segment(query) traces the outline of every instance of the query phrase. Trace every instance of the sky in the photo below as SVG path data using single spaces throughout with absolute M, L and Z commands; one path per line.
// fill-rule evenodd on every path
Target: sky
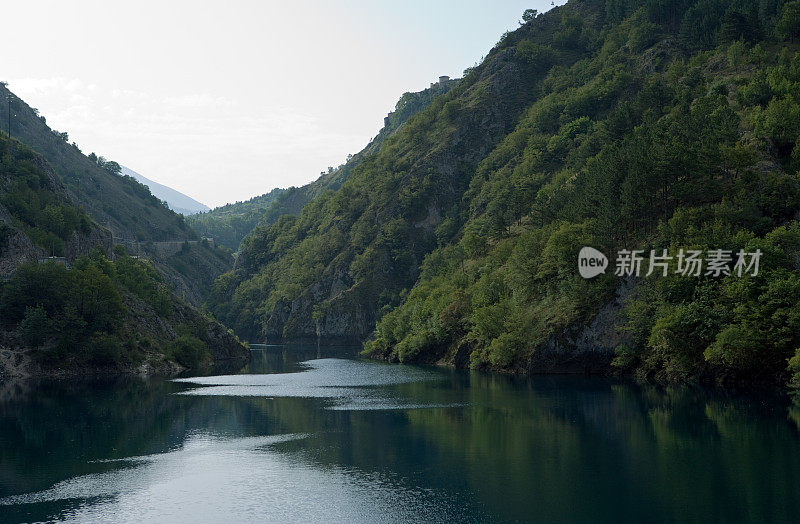
M 441 75 L 460 77 L 464 69 L 478 63 L 505 31 L 515 29 L 524 9 L 550 10 L 551 0 L 408 0 L 401 2 L 358 0 L 319 1 L 219 0 L 100 1 L 26 0 L 3 5 L 3 49 L 0 53 L 0 79 L 8 82 L 11 90 L 46 117 L 51 128 L 67 132 L 85 153 L 96 152 L 212 207 L 266 193 L 273 188 L 302 185 L 315 179 L 325 168 L 343 163 L 348 154 L 360 151 L 379 130 L 386 115 L 404 92 L 422 90 Z

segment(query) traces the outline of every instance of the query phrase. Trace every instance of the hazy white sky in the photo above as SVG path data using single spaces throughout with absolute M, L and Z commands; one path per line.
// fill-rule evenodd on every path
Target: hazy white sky
M 189 0 L 99 1 L 27 0 L 2 6 L 3 49 L 0 53 L 0 80 L 9 81 L 9 88 L 44 115 L 51 127 L 66 132 L 87 154 L 93 151 L 212 206 L 245 199 L 279 187 L 304 184 L 366 145 L 403 92 L 422 90 L 440 75 L 456 77 L 484 56 L 504 31 L 515 28 L 524 8 L 549 9 L 551 1 L 412 0 L 400 2 L 356 0 L 325 1 Z

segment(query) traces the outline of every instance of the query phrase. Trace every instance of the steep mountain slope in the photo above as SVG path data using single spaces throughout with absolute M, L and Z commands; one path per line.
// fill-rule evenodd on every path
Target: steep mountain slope
M 27 263 L 20 265 L 6 282 L 0 283 L 0 377 L 11 376 L 113 373 L 148 373 L 173 374 L 185 369 L 227 364 L 244 365 L 250 353 L 226 328 L 176 297 L 157 272 L 148 264 L 117 252 L 112 262 L 99 251 L 88 255 L 80 257 L 69 267 L 51 263 Z
M 374 356 L 403 361 L 438 361 L 512 371 L 608 369 L 609 365 L 678 380 L 705 378 L 781 381 L 800 366 L 800 355 L 788 360 L 800 346 L 800 228 L 796 222 L 800 203 L 796 141 L 800 133 L 800 59 L 795 41 L 800 34 L 800 2 L 573 0 L 505 35 L 480 66 L 386 140 L 378 152 L 363 159 L 342 186 L 309 202 L 297 218 L 284 216 L 270 227 L 259 228 L 242 243 L 236 270 L 219 278 L 212 297 L 212 311 L 249 338 L 351 340 L 368 338 L 379 321 L 367 350 Z M 645 277 L 651 249 L 660 255 L 665 248 L 674 257 L 681 250 L 763 253 L 760 273 L 737 275 L 731 262 L 722 273 L 691 276 L 676 273 L 676 259 L 666 275 Z M 582 246 L 593 246 L 610 256 L 611 270 L 590 281 L 578 276 L 577 259 Z M 644 252 L 642 277 L 614 275 L 617 252 L 626 249 Z
M 62 257 L 70 262 L 98 247 L 110 255 L 111 249 L 111 234 L 92 221 L 83 210 L 74 204 L 58 178 L 47 163 L 29 148 L 16 141 L 9 140 L 3 133 L 0 137 L 0 277 L 8 277 L 21 263 L 34 262 L 43 257 Z
M 594 7 L 609 20 L 603 31 L 584 40 L 586 58 L 568 70 L 551 68 L 542 94 L 507 138 L 482 162 L 464 196 L 462 212 L 466 220 L 458 236 L 428 256 L 421 277 L 400 307 L 383 317 L 368 348 L 373 354 L 399 360 L 442 360 L 467 365 L 517 371 L 607 369 L 608 365 L 674 380 L 705 379 L 783 381 L 797 367 L 797 358 L 786 364 L 800 345 L 800 277 L 798 273 L 800 186 L 797 175 L 799 55 L 792 39 L 798 26 L 792 15 L 800 4 L 793 2 L 778 10 L 774 4 L 699 2 L 666 5 L 614 2 Z M 641 276 L 608 273 L 590 281 L 577 274 L 577 256 L 582 246 L 594 246 L 610 256 L 613 271 L 623 250 L 640 250 L 644 255 Z M 680 250 L 698 250 L 709 265 L 696 277 L 681 272 Z M 763 254 L 759 273 L 737 273 L 734 263 L 738 252 Z M 665 252 L 673 258 L 664 275 L 660 266 L 646 279 L 649 265 Z M 710 271 L 714 251 L 731 258 L 721 273 Z M 575 24 L 576 34 L 587 34 L 587 24 Z M 562 25 L 569 24 L 569 10 L 562 10 Z
M 257 226 L 271 226 L 283 215 L 298 215 L 306 204 L 326 191 L 338 189 L 349 177 L 352 171 L 364 156 L 376 153 L 385 139 L 395 133 L 410 117 L 428 107 L 435 97 L 444 94 L 455 85 L 455 80 L 433 83 L 429 88 L 419 92 L 408 92 L 402 95 L 394 110 L 385 117 L 383 127 L 375 138 L 359 153 L 349 156 L 346 163 L 322 173 L 319 178 L 304 186 L 285 189 L 275 189 L 268 193 L 244 202 L 239 202 L 219 207 L 208 213 L 200 214 L 187 218 L 188 223 L 201 235 L 214 238 L 217 242 L 237 251 L 241 242 Z
M 22 101 L 13 96 L 12 103 L 12 134 L 46 159 L 52 174 L 59 180 L 58 184 L 65 188 L 71 202 L 80 207 L 98 224 L 112 233 L 114 244 L 124 246 L 130 254 L 148 257 L 177 293 L 193 305 L 198 306 L 204 301 L 214 278 L 233 267 L 233 258 L 225 250 L 200 242 L 197 235 L 186 223 L 183 217 L 170 210 L 143 185 L 121 171 L 121 166 L 93 154 L 85 157 L 75 145 L 68 144 L 64 135 L 50 130 L 41 116 Z M 61 254 L 61 248 L 58 240 L 46 245 L 46 253 Z M 173 249 L 163 249 L 164 243 L 168 246 L 179 245 L 186 241 L 193 243 L 176 255 Z M 0 120 L 7 122 L 7 104 L 0 105 Z M 9 93 L 4 85 L 0 82 L 0 97 Z
M 164 277 L 176 294 L 194 306 L 200 307 L 205 301 L 216 278 L 231 269 L 233 265 L 233 257 L 227 249 L 218 246 L 205 239 L 198 242 L 185 242 L 172 252 L 157 253 L 149 258 L 154 266 Z
M 219 279 L 211 310 L 245 337 L 273 340 L 324 338 L 330 341 L 359 341 L 371 331 L 380 309 L 399 302 L 401 289 L 413 286 L 424 255 L 436 247 L 437 228 L 456 208 L 478 163 L 515 124 L 521 112 L 537 95 L 536 88 L 544 78 L 546 69 L 537 61 L 509 47 L 494 50 L 483 64 L 386 138 L 376 153 L 363 156 L 339 190 L 323 193 L 306 205 L 299 217 L 282 215 L 273 226 L 258 229 L 242 243 L 235 271 Z M 559 28 L 558 20 L 544 21 L 531 38 L 539 45 L 545 44 Z M 553 59 L 568 65 L 578 58 L 578 53 L 569 51 Z M 449 219 L 438 234 L 453 234 L 445 229 L 456 225 Z
M 182 217 L 169 210 L 144 186 L 130 177 L 117 175 L 86 156 L 73 144 L 69 144 L 67 134 L 54 131 L 47 126 L 45 119 L 23 101 L 11 93 L 4 84 L 0 82 L 0 100 L 4 101 L 11 95 L 12 136 L 30 147 L 46 159 L 76 202 L 98 223 L 112 231 L 115 237 L 143 241 L 156 241 L 196 239 L 196 235 L 185 223 Z M 0 122 L 6 123 L 8 119 L 8 104 L 2 103 L 0 107 Z
M 150 264 L 127 257 L 122 249 L 113 250 L 111 233 L 99 226 L 73 201 L 47 162 L 28 147 L 0 133 L 0 311 L 0 375 L 83 373 L 100 370 L 107 372 L 177 371 L 232 359 L 242 362 L 249 353 L 224 327 L 177 298 Z M 59 257 L 48 260 L 50 253 Z
M 125 176 L 130 176 L 149 189 L 152 195 L 161 200 L 166 202 L 171 210 L 182 215 L 189 215 L 202 212 L 209 211 L 209 207 L 186 195 L 174 189 L 159 183 L 155 182 L 132 170 L 124 166 L 121 166 L 121 174 Z
M 258 226 L 269 226 L 275 223 L 282 215 L 299 215 L 304 206 L 317 197 L 329 190 L 337 190 L 350 176 L 353 170 L 365 157 L 376 153 L 387 138 L 401 129 L 408 119 L 428 107 L 436 97 L 445 94 L 455 85 L 456 81 L 451 80 L 443 83 L 438 82 L 419 92 L 410 92 L 404 93 L 396 104 L 395 109 L 384 118 L 384 126 L 365 148 L 357 154 L 348 157 L 347 161 L 336 168 L 331 168 L 314 181 L 304 186 L 290 188 L 278 196 L 274 202 L 259 219 Z

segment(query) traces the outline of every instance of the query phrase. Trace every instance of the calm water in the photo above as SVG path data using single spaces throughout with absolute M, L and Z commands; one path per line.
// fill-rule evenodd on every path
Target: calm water
M 0 522 L 61 520 L 70 521 L 344 521 L 348 522 L 453 521 L 631 522 L 738 521 L 790 522 L 800 520 L 800 410 L 779 397 L 744 395 L 700 389 L 668 389 L 603 379 L 576 377 L 537 377 L 527 380 L 357 361 L 349 350 L 300 347 L 272 347 L 254 351 L 251 363 L 241 373 L 172 381 L 131 379 L 101 383 L 0 384 Z

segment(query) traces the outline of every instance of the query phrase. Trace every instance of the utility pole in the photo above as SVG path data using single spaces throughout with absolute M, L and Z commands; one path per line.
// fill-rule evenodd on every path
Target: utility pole
M 12 95 L 7 95 L 8 111 L 8 130 L 9 140 L 12 136 L 11 125 L 12 118 L 11 109 L 11 105 Z

